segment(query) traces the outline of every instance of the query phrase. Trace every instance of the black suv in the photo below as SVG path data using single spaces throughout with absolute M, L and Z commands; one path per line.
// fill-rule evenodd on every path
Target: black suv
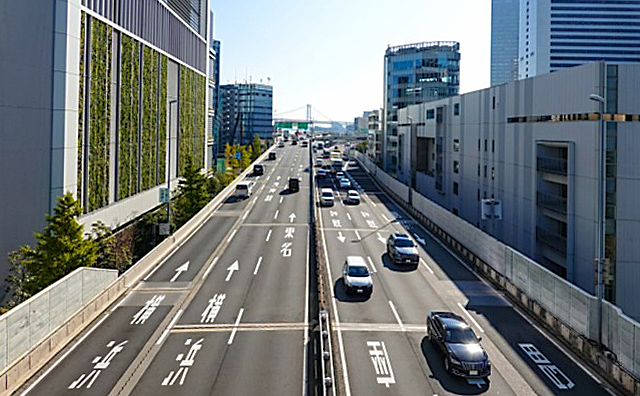
M 257 176 L 259 175 L 263 175 L 264 173 L 264 165 L 260 164 L 256 164 L 253 168 L 253 174 Z
M 288 180 L 288 186 L 289 192 L 298 192 L 299 190 L 299 179 L 295 177 L 290 177 Z
M 276 153 L 274 152 L 270 152 L 268 156 L 268 160 L 276 160 Z
M 394 263 L 403 263 L 417 265 L 419 261 L 419 255 L 416 247 L 412 240 L 407 235 L 399 233 L 392 233 L 387 240 L 387 252 L 389 256 Z
M 451 312 L 429 312 L 427 319 L 427 327 L 428 337 L 431 342 L 437 345 L 444 354 L 444 367 L 447 372 L 454 375 L 467 378 L 483 378 L 488 377 L 491 373 L 491 364 L 487 355 L 480 343 L 481 339 L 477 337 L 473 331 L 463 318 Z

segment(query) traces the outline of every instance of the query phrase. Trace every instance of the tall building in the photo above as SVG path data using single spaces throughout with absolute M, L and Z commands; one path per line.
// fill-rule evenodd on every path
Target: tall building
M 214 31 L 214 14 L 210 11 L 208 63 L 208 69 L 207 73 L 208 79 L 208 84 L 207 101 L 208 105 L 207 124 L 207 155 L 209 158 L 208 164 L 212 168 L 216 166 L 217 153 L 221 150 L 219 149 L 220 139 L 220 132 L 222 123 L 221 114 L 220 79 L 220 54 L 221 44 L 219 40 L 215 40 Z
M 605 255 L 604 275 L 605 297 L 637 320 L 640 316 L 640 259 L 636 251 L 640 241 L 638 221 L 640 214 L 637 198 L 640 194 L 640 169 L 638 165 L 640 118 L 638 111 L 640 104 L 637 88 L 640 84 L 640 65 L 595 62 L 450 98 L 408 107 L 399 111 L 400 128 L 408 132 L 413 118 L 415 137 L 425 149 L 420 151 L 417 160 L 416 190 L 438 204 L 528 256 L 587 291 L 594 293 L 596 245 L 597 235 L 598 175 L 597 158 L 602 153 L 599 147 L 599 103 L 589 99 L 592 93 L 605 97 L 606 165 Z M 502 218 L 482 218 L 482 199 L 495 199 L 502 204 Z
M 273 124 L 273 109 L 272 86 L 263 84 L 243 83 L 236 84 L 221 85 L 222 123 L 221 135 L 219 148 L 223 153 L 226 143 L 247 143 L 252 142 L 256 133 L 264 140 L 272 140 Z
M 0 148 L 0 207 L 4 208 L 0 213 L 0 280 L 7 274 L 6 254 L 24 244 L 34 244 L 34 232 L 40 232 L 45 224 L 45 215 L 51 213 L 60 194 L 70 191 L 80 200 L 85 213 L 80 220 L 85 226 L 99 220 L 113 227 L 128 221 L 158 205 L 159 187 L 166 185 L 167 177 L 174 179 L 182 172 L 187 157 L 192 157 L 199 166 L 205 167 L 206 78 L 208 1 L 204 0 L 137 1 L 117 0 L 3 0 L 0 5 L 0 109 L 2 144 Z
M 460 60 L 459 43 L 455 42 L 423 42 L 421 43 L 403 45 L 387 48 L 384 58 L 384 117 L 383 162 L 384 168 L 394 176 L 403 171 L 397 167 L 402 163 L 399 158 L 403 153 L 398 150 L 403 137 L 398 135 L 397 120 L 397 111 L 409 105 L 421 103 L 459 94 L 459 64 Z
M 640 17 L 640 1 L 597 0 L 520 0 L 519 68 L 519 78 L 526 78 L 589 62 L 604 60 L 608 62 L 623 63 L 640 63 L 640 30 L 637 22 Z
M 368 153 L 370 158 L 377 164 L 379 163 L 382 153 L 382 130 L 381 117 L 382 109 L 376 109 L 368 112 L 368 118 L 367 127 L 369 135 L 370 148 Z
M 490 84 L 493 86 L 509 82 L 518 79 L 518 49 L 519 25 L 520 17 L 519 12 L 520 0 L 492 0 L 491 17 L 491 47 Z

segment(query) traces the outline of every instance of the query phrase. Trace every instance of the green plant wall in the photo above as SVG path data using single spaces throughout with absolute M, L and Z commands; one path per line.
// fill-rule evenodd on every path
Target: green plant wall
M 138 192 L 138 175 L 139 141 L 138 131 L 139 121 L 139 105 L 140 51 L 140 43 L 123 33 L 121 44 L 121 75 L 120 98 L 120 120 L 118 148 L 118 199 L 123 199 Z
M 94 19 L 92 23 L 91 52 L 91 64 L 90 104 L 88 166 L 88 211 L 90 212 L 105 206 L 109 203 L 109 129 L 111 116 L 110 112 L 111 62 L 112 28 L 104 23 Z
M 179 98 L 180 118 L 179 141 L 179 157 L 178 161 L 179 165 L 178 172 L 182 175 L 186 165 L 186 158 L 191 157 L 194 164 L 201 168 L 204 167 L 205 121 L 205 102 L 206 82 L 205 78 L 184 66 L 180 66 L 180 87 Z
M 158 152 L 157 148 L 158 140 L 157 118 L 158 114 L 158 94 L 157 90 L 158 76 L 158 63 L 157 52 L 145 46 L 143 57 L 143 87 L 142 92 L 143 104 L 142 108 L 143 112 L 143 117 L 141 139 L 141 190 L 146 190 L 156 185 L 156 160 Z
M 79 201 L 82 202 L 83 177 L 84 141 L 84 100 L 85 64 L 85 34 L 86 14 L 81 11 L 81 23 L 80 46 L 79 79 L 78 112 L 78 127 L 77 170 L 77 185 L 76 196 Z M 84 212 L 86 213 L 87 208 L 83 208 Z
M 161 57 L 160 64 L 160 89 L 159 110 L 160 114 L 159 121 L 158 146 L 158 173 L 157 185 L 166 182 L 166 166 L 167 140 L 167 58 L 163 55 L 158 55 Z

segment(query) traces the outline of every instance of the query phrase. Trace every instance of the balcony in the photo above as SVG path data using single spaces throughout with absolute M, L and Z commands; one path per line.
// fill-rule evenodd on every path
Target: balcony
M 537 156 L 537 170 L 539 171 L 552 173 L 566 176 L 568 171 L 568 162 L 566 159 L 554 157 L 549 157 Z
M 553 212 L 565 215 L 567 214 L 567 198 L 553 194 L 537 192 L 537 200 L 536 202 L 538 206 L 549 210 Z

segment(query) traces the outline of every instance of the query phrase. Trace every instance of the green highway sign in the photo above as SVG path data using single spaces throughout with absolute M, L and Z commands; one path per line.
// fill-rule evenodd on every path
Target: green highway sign
M 293 123 L 291 122 L 276 122 L 276 125 L 274 125 L 278 128 L 290 129 L 293 127 Z
M 302 129 L 307 130 L 308 128 L 308 123 L 304 122 L 305 123 L 300 122 L 296 124 L 298 129 Z

